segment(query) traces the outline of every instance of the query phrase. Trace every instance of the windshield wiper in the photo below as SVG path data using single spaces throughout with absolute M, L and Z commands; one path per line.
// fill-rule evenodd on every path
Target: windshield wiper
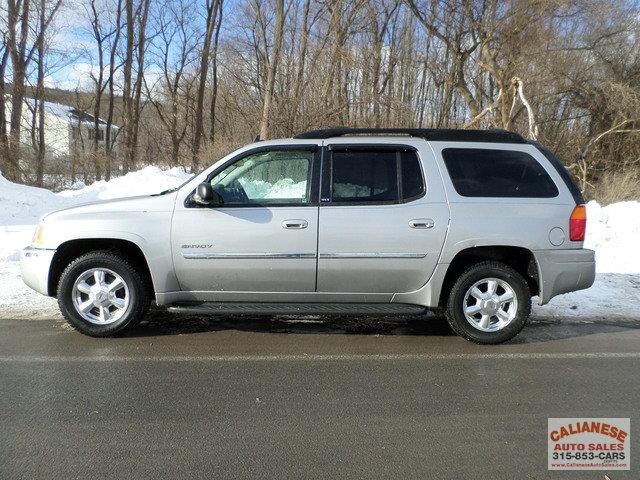
M 152 196 L 159 196 L 174 192 L 175 191 L 177 191 L 179 187 L 175 187 L 173 188 L 167 189 L 155 194 L 152 194 Z

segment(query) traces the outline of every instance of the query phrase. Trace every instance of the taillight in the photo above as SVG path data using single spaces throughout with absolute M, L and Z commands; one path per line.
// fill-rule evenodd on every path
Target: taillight
M 587 214 L 585 205 L 577 205 L 574 209 L 570 217 L 570 241 L 584 241 L 585 237 Z

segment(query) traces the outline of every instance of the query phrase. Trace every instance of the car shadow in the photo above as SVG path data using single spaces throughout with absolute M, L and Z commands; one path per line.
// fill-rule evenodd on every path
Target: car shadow
M 429 313 L 425 315 L 400 315 L 391 317 L 379 315 L 226 315 L 176 314 L 160 309 L 152 309 L 144 320 L 137 326 L 127 331 L 124 335 L 128 337 L 186 334 L 230 330 L 270 333 L 315 334 L 393 335 L 454 335 L 443 316 Z
M 455 336 L 442 314 L 430 313 L 420 315 L 390 316 L 342 315 L 230 315 L 208 316 L 172 313 L 156 307 L 147 316 L 139 325 L 125 333 L 124 337 L 146 337 L 191 334 L 232 330 L 261 333 L 325 335 L 329 334 L 346 335 L 424 336 Z M 597 334 L 618 332 L 630 329 L 640 329 L 640 320 L 626 320 L 601 318 L 575 319 L 538 319 L 534 317 L 520 334 L 507 344 L 526 344 L 546 342 Z

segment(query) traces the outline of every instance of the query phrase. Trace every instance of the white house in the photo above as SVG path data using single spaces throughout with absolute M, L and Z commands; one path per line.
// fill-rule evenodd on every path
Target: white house
M 69 156 L 75 152 L 89 151 L 92 144 L 94 132 L 94 117 L 88 113 L 81 111 L 74 107 L 52 102 L 45 102 L 44 107 L 45 143 L 47 155 L 51 157 L 60 157 Z M 33 125 L 33 114 L 35 103 L 33 98 L 25 98 L 22 113 L 21 143 L 26 147 L 30 147 L 32 143 L 31 136 Z M 106 121 L 99 118 L 98 144 L 104 150 L 106 127 Z M 118 126 L 112 124 L 111 138 L 115 151 Z M 5 109 L 7 122 L 9 121 L 11 110 L 10 98 L 7 98 Z

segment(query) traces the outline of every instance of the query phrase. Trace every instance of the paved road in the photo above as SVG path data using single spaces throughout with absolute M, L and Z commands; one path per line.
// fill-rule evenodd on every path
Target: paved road
M 60 320 L 0 320 L 0 479 L 58 478 L 63 479 L 130 478 L 134 479 L 229 478 L 400 478 L 477 479 L 494 478 L 603 478 L 601 472 L 547 472 L 546 467 L 546 432 L 547 416 L 632 417 L 632 472 L 610 474 L 611 479 L 638 478 L 640 451 L 636 430 L 640 414 L 640 323 L 631 321 L 622 324 L 594 323 L 533 323 L 512 344 L 492 347 L 475 346 L 453 336 L 439 319 L 335 319 L 319 323 L 314 317 L 303 323 L 282 318 L 224 319 L 177 318 L 157 313 L 125 339 L 90 339 L 69 330 Z

